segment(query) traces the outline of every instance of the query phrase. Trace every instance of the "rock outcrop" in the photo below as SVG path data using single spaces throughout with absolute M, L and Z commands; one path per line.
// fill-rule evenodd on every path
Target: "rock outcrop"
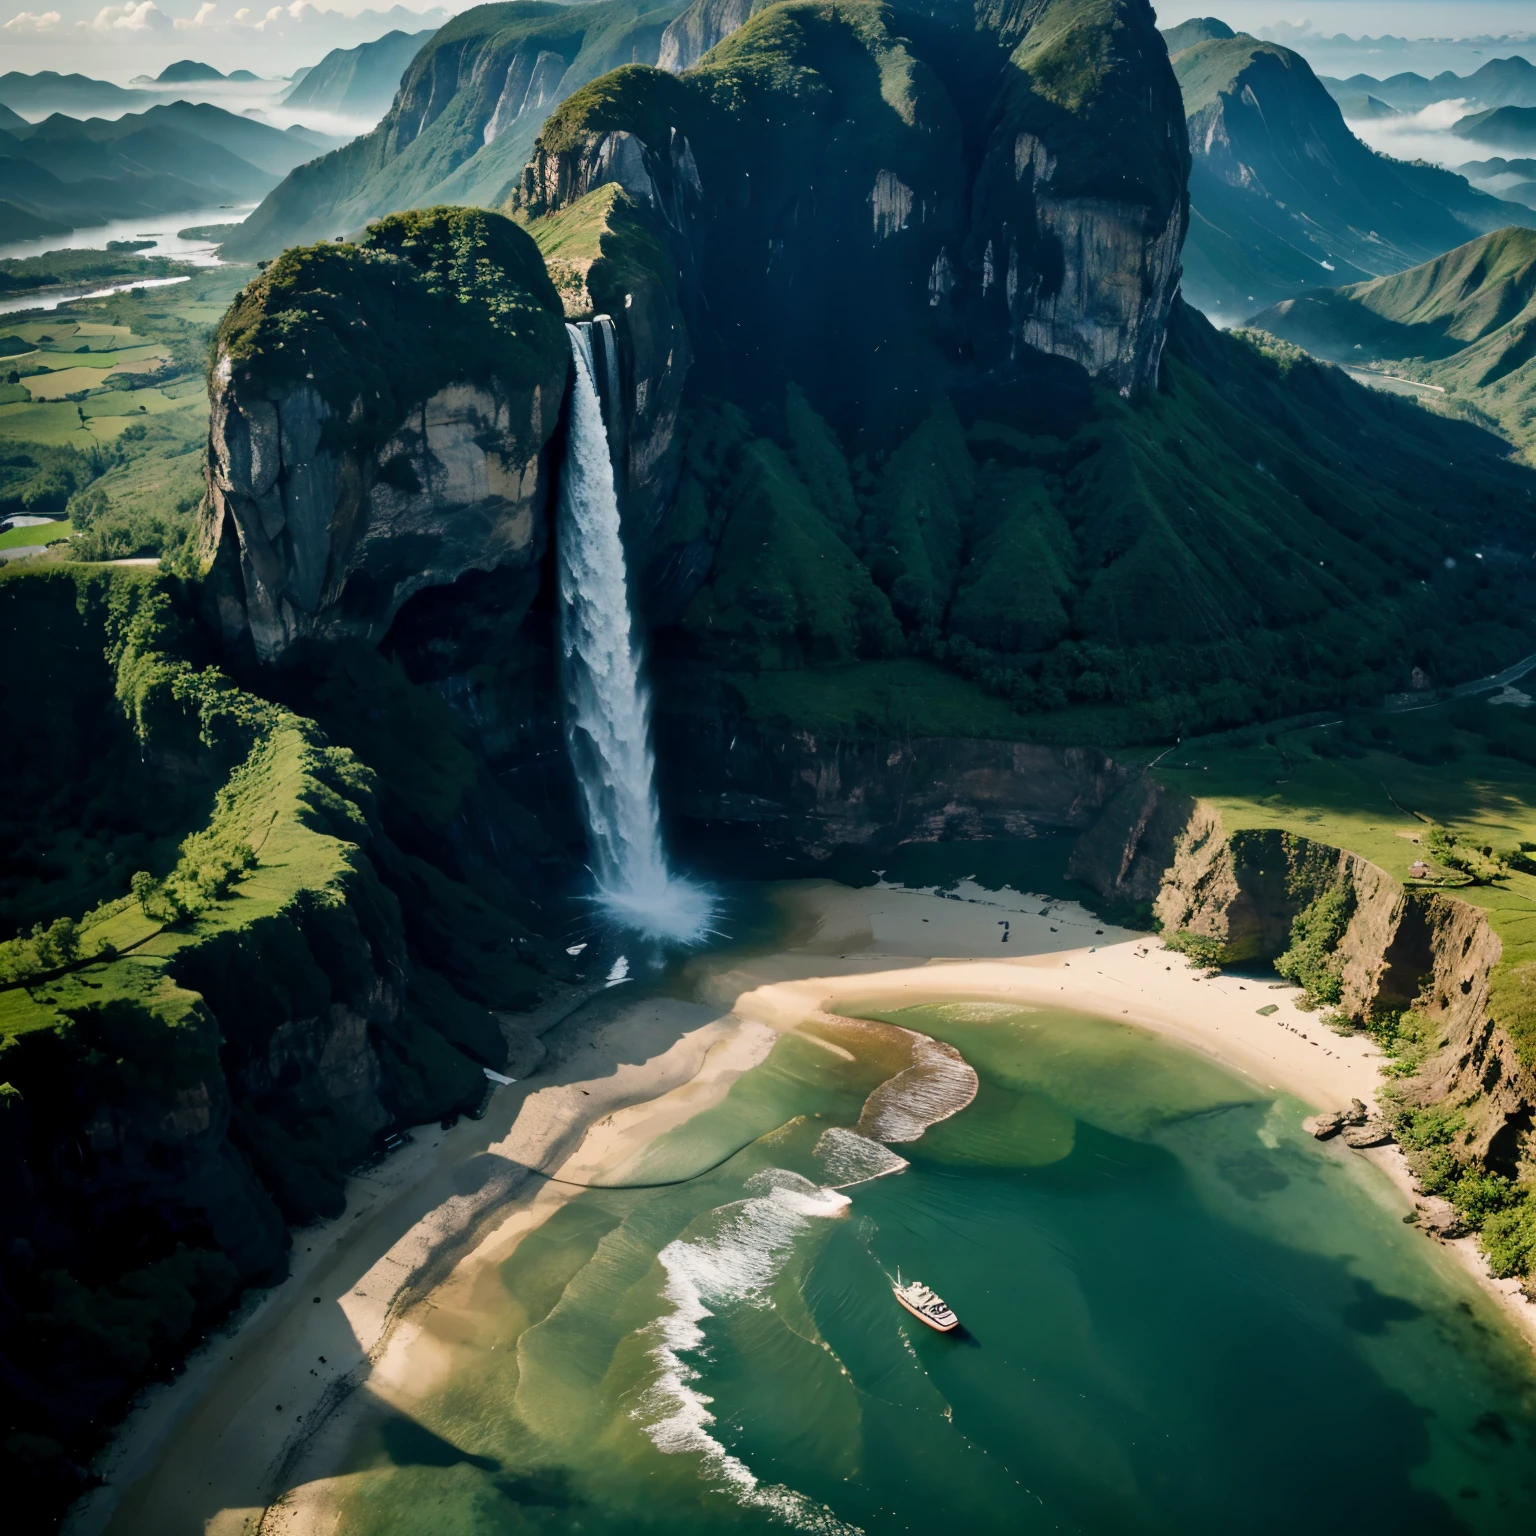
M 1129 396 L 1155 384 L 1175 293 L 1188 217 L 1188 152 L 1180 96 L 1148 6 L 1106 0 L 1097 5 L 1047 5 L 1033 13 L 1009 55 L 986 149 L 979 167 L 968 236 L 968 259 L 973 279 L 971 335 L 979 355 L 997 360 L 1004 347 L 1012 358 L 1021 345 L 1068 358 Z M 1012 38 L 1012 17 L 1003 22 L 1001 36 Z
M 364 246 L 289 251 L 247 290 L 221 329 L 214 372 L 204 550 L 226 637 L 248 636 L 258 659 L 271 662 L 302 640 L 381 639 L 404 603 L 422 588 L 449 584 L 467 572 L 534 567 L 546 546 L 549 470 L 544 450 L 557 425 L 569 363 L 558 299 L 530 240 L 499 215 L 460 210 L 398 217 L 375 227 Z M 455 267 L 450 245 L 467 236 L 483 260 Z

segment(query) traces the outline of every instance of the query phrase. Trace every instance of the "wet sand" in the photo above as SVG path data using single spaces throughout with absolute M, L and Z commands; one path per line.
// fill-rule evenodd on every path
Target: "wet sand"
M 954 998 L 998 999 L 1124 1019 L 1204 1053 L 1256 1083 L 1325 1110 L 1372 1099 L 1380 1080 L 1381 1052 L 1361 1037 L 1338 1038 L 1297 1007 L 1298 990 L 1225 974 L 1208 980 L 1153 938 L 1100 923 L 1076 905 L 962 886 L 955 897 L 804 882 L 779 893 L 798 939 L 766 954 L 700 956 L 685 969 L 694 1002 L 605 991 L 545 1036 L 550 1059 L 533 1080 L 499 1090 L 484 1121 L 416 1131 L 416 1143 L 349 1187 L 344 1217 L 296 1235 L 294 1272 L 231 1333 L 210 1341 L 175 1383 L 149 1393 L 99 1465 L 110 1484 L 77 1507 L 66 1529 L 72 1536 L 118 1533 L 315 1536 L 334 1528 L 333 1472 L 363 1415 L 428 1394 L 450 1367 L 444 1320 L 473 1311 L 474 1292 L 523 1238 L 585 1183 L 608 1181 L 653 1139 L 719 1099 L 739 1074 L 764 1058 L 778 1034 L 826 1012 Z M 1451 1246 L 1536 1346 L 1536 1313 L 1511 1283 L 1490 1280 L 1471 1239 Z M 1411 1210 L 1411 1187 L 1400 1151 L 1367 1153 L 1398 1186 L 1381 1195 Z M 1359 1155 L 1330 1143 L 1332 1156 Z

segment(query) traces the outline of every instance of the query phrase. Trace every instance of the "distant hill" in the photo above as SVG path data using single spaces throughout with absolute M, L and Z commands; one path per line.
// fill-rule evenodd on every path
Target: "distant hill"
M 1524 107 L 1507 106 L 1461 118 L 1450 129 L 1455 136 L 1494 148 L 1528 153 L 1536 152 L 1536 106 Z
M 353 48 L 332 50 L 285 93 L 281 100 L 289 107 L 310 107 L 335 113 L 378 118 L 389 110 L 409 63 L 433 34 L 431 30 L 412 33 L 395 30 L 376 40 Z
M 1369 94 L 1360 96 L 1335 96 L 1347 121 L 1372 121 L 1403 116 L 1402 111 Z
M 1197 307 L 1232 319 L 1308 289 L 1360 281 L 1410 267 L 1464 243 L 1468 237 L 1512 224 L 1536 223 L 1531 209 L 1475 190 L 1465 178 L 1431 166 L 1394 161 L 1371 150 L 1351 133 L 1338 106 L 1300 54 L 1242 34 L 1202 41 L 1173 55 L 1173 65 L 1183 91 L 1193 160 L 1191 179 L 1192 223 L 1184 254 L 1184 293 Z
M 0 243 L 9 243 L 69 234 L 72 227 L 66 223 L 45 218 L 6 200 L 0 200 Z
M 79 74 L 60 74 L 51 70 L 30 74 L 12 71 L 0 76 L 0 103 L 29 118 L 60 112 L 75 115 L 87 115 L 108 111 L 128 111 L 151 105 L 160 98 L 148 92 L 130 90 Z
M 605 0 L 570 6 L 539 0 L 516 0 L 506 4 L 479 6 L 450 21 L 418 50 L 399 85 L 399 98 L 373 132 L 294 172 L 266 198 L 222 249 L 235 260 L 273 255 L 287 246 L 352 231 L 386 212 L 443 203 L 497 206 L 505 201 L 529 157 L 535 138 L 552 109 L 578 88 L 621 64 L 656 62 L 664 27 L 682 8 L 681 0 Z
M 1510 228 L 1482 237 L 1419 267 L 1388 277 L 1283 302 L 1256 316 L 1251 323 L 1329 361 L 1389 365 L 1413 378 L 1445 390 L 1450 403 L 1465 402 L 1496 422 L 1529 455 L 1536 452 L 1536 229 Z
M 1457 168 L 1458 172 L 1483 189 L 1507 200 L 1523 203 L 1527 206 L 1536 206 L 1536 158 L 1514 158 L 1493 157 L 1485 160 L 1467 162 Z
M 156 82 L 162 84 L 181 84 L 198 82 L 221 81 L 227 78 L 222 72 L 205 63 L 192 60 L 183 60 L 166 67 L 156 78 Z
M 214 143 L 274 176 L 281 177 L 299 165 L 341 145 L 346 140 L 297 125 L 281 130 L 241 114 L 236 114 L 212 104 L 179 101 L 157 105 L 129 120 L 147 126 L 168 126 Z M 96 137 L 109 136 L 96 129 Z
M 1443 100 L 1465 99 L 1492 108 L 1510 105 L 1536 108 L 1536 67 L 1521 56 L 1491 60 L 1472 74 L 1464 77 L 1447 71 L 1431 79 L 1408 71 L 1382 80 L 1361 73 L 1344 80 L 1322 77 L 1322 84 L 1342 104 L 1371 96 L 1401 111 L 1416 112 Z M 1346 106 L 1346 116 L 1353 115 Z
M 220 203 L 247 203 L 264 195 L 288 171 L 336 144 L 307 130 L 283 131 L 208 104 L 177 102 L 154 105 L 147 112 L 81 121 L 58 113 L 33 126 L 14 116 L 0 120 L 0 197 L 15 209 L 7 221 L 17 239 L 95 225 L 110 219 L 173 212 Z

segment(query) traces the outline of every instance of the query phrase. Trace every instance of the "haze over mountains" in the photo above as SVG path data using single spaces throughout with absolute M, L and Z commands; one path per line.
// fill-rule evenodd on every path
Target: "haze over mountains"
M 260 197 L 294 167 L 334 146 L 335 141 L 302 129 L 280 130 L 210 105 L 177 102 L 107 120 L 94 117 L 83 121 L 57 113 L 33 125 L 11 111 L 0 117 L 0 240 L 17 240 L 117 219 L 232 203 L 248 203 Z
M 1463 177 L 1436 167 L 1389 160 L 1362 143 L 1349 128 L 1337 104 L 1300 54 L 1205 20 L 1174 29 L 1169 39 L 1188 117 L 1192 157 L 1192 226 L 1185 252 L 1185 293 L 1201 309 L 1235 320 L 1288 294 L 1401 270 L 1463 243 L 1470 236 L 1510 225 L 1535 223 L 1530 208 L 1478 191 Z
M 410 33 L 394 30 L 375 40 L 349 49 L 332 50 L 281 96 L 283 105 L 295 109 L 310 107 L 338 114 L 378 119 L 390 108 L 406 68 L 424 43 L 433 35 L 431 30 Z
M 1442 101 L 1461 99 L 1485 109 L 1507 106 L 1536 107 L 1536 66 L 1521 56 L 1491 60 L 1468 76 L 1446 71 L 1430 79 L 1410 71 L 1379 79 L 1361 73 L 1343 80 L 1320 76 L 1323 85 L 1341 102 L 1373 97 L 1395 109 L 1413 113 Z

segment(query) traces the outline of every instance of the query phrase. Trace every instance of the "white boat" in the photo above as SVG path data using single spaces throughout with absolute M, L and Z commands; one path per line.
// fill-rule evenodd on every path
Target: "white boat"
M 903 1284 L 898 1273 L 897 1282 L 892 1288 L 898 1303 L 919 1320 L 937 1331 L 949 1333 L 959 1326 L 959 1319 L 947 1303 L 923 1283 L 914 1281 Z

